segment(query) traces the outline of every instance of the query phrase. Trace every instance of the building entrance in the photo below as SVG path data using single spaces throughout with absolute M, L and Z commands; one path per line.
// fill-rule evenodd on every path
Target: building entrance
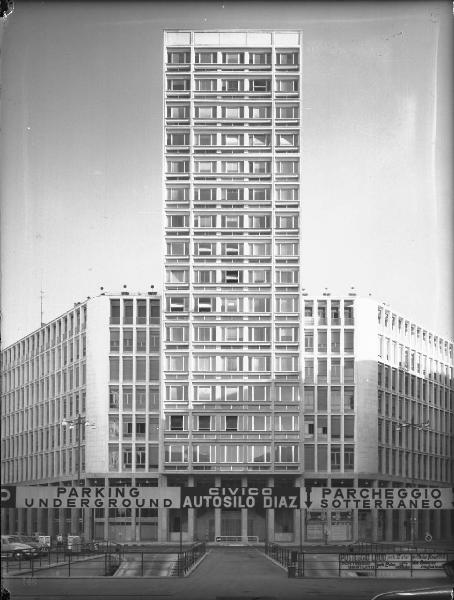
M 241 536 L 241 510 L 235 511 L 222 511 L 221 516 L 221 536 Z

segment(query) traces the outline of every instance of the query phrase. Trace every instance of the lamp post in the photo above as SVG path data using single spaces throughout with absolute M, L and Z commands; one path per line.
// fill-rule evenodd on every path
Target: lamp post
M 83 416 L 79 413 L 76 419 L 66 419 L 65 417 L 61 423 L 62 427 L 67 427 L 71 430 L 76 428 L 77 446 L 77 485 L 80 485 L 81 475 L 81 426 L 96 428 L 95 424 L 87 420 L 86 416 Z M 82 519 L 82 532 L 83 534 L 84 522 L 84 509 L 81 509 Z

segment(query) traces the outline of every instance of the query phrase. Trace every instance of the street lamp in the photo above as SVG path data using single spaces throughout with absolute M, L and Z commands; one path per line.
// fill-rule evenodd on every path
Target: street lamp
M 79 486 L 81 477 L 81 456 L 80 458 L 81 450 L 81 428 L 82 426 L 94 428 L 97 426 L 93 423 L 89 422 L 85 416 L 78 414 L 77 419 L 65 419 L 60 423 L 64 427 L 68 427 L 70 431 L 76 427 L 77 447 L 77 472 L 78 476 L 77 483 Z
M 93 428 L 97 426 L 89 421 L 88 421 L 86 417 L 78 414 L 77 418 L 73 419 L 68 419 L 64 418 L 60 424 L 64 427 L 68 427 L 69 430 L 76 428 L 77 446 L 77 485 L 80 485 L 81 475 L 81 426 Z M 82 525 L 81 529 L 83 534 L 84 528 L 84 508 L 81 509 Z

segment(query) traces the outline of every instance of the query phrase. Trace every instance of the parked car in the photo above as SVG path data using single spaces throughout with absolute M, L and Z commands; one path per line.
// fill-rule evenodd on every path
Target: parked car
M 15 537 L 18 537 L 21 543 L 26 544 L 36 549 L 39 555 L 47 555 L 49 548 L 38 540 L 32 536 L 29 536 L 20 534 Z
M 374 596 L 372 600 L 397 600 L 401 599 L 410 600 L 454 600 L 454 587 L 451 585 L 447 585 L 438 587 L 396 591 L 387 592 Z
M 22 558 L 30 558 L 38 556 L 39 554 L 37 549 L 27 544 L 21 542 L 19 536 L 13 535 L 1 535 L 1 555 L 7 557 L 13 556 L 12 557 L 18 560 Z

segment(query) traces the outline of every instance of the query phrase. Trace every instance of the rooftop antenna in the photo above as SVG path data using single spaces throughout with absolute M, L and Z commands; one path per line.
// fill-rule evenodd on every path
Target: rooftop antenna
M 42 327 L 45 324 L 43 320 L 43 302 L 44 292 L 41 284 L 40 297 L 40 321 Z

